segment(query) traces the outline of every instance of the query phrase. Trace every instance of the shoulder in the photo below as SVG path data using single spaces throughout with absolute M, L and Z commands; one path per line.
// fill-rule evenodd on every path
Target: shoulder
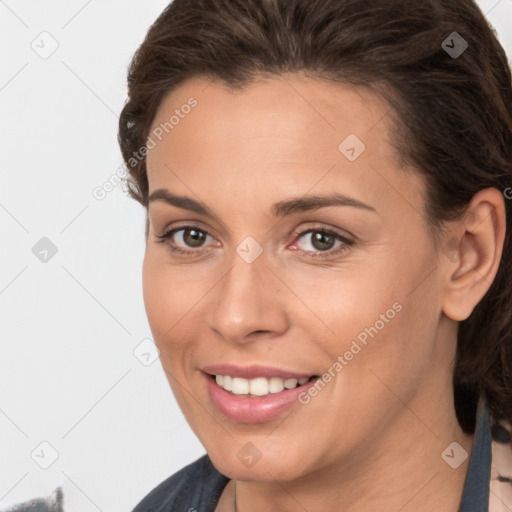
M 207 455 L 204 456 L 176 472 L 157 486 L 139 502 L 132 512 L 171 512 L 175 511 L 192 512 L 202 511 L 207 512 L 213 512 L 220 496 L 229 479 L 217 471 Z

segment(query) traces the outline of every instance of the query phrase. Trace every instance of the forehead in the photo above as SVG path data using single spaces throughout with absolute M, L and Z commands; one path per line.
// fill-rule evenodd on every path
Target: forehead
M 236 90 L 218 81 L 196 78 L 186 81 L 164 98 L 159 107 L 150 131 L 155 143 L 147 158 L 150 191 L 162 187 L 185 190 L 184 186 L 198 191 L 214 189 L 220 185 L 235 198 L 242 189 L 250 188 L 268 196 L 305 194 L 314 185 L 316 193 L 339 187 L 357 197 L 379 202 L 398 192 L 389 189 L 390 174 L 405 173 L 398 166 L 395 150 L 390 140 L 390 108 L 386 101 L 367 89 L 291 74 L 256 80 L 242 89 Z M 408 173 L 399 180 L 410 179 L 407 194 L 421 194 L 419 176 Z M 411 197 L 410 201 L 417 201 L 419 197 Z M 153 137 L 156 130 L 160 137 Z
M 388 127 L 385 117 L 390 110 L 386 102 L 368 89 L 355 87 L 324 80 L 308 78 L 298 74 L 289 74 L 266 78 L 258 78 L 241 89 L 235 89 L 222 82 L 209 80 L 197 77 L 186 81 L 164 97 L 157 111 L 151 130 L 162 128 L 174 117 L 172 129 L 165 131 L 176 135 L 201 135 L 204 143 L 215 139 L 217 133 L 235 137 L 243 131 L 243 135 L 260 136 L 273 135 L 307 137 L 311 139 L 311 145 L 321 149 L 332 148 L 332 141 L 341 140 L 349 133 L 354 133 L 361 139 L 365 139 L 370 131 L 376 130 L 381 140 Z M 192 98 L 197 103 L 191 110 L 188 106 Z M 201 119 L 195 124 L 194 119 Z

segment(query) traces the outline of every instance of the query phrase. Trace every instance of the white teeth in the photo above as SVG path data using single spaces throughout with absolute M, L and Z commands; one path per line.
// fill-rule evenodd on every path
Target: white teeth
M 259 396 L 263 396 L 269 394 L 269 382 L 267 378 L 261 377 L 262 378 L 257 378 L 249 380 L 249 390 L 251 395 Z
M 223 381 L 222 386 L 225 390 L 230 391 L 232 390 L 232 377 L 230 376 L 223 376 Z
M 246 394 L 250 393 L 249 392 L 249 383 L 250 381 L 246 379 L 235 377 L 233 377 L 232 380 L 232 390 L 231 388 L 232 393 L 239 395 Z
M 291 378 L 293 379 L 288 379 L 284 381 L 284 387 L 288 389 L 292 389 L 296 387 L 297 387 L 297 379 L 295 379 Z
M 286 379 L 278 377 L 273 377 L 269 379 L 262 377 L 251 379 L 247 379 L 236 377 L 216 375 L 215 378 L 217 384 L 227 391 L 231 391 L 233 394 L 240 395 L 267 396 L 270 393 L 277 393 L 281 392 L 285 389 L 293 389 L 300 385 L 304 385 L 309 381 L 309 377 L 305 377 L 298 380 L 294 378 Z
M 270 393 L 276 393 L 280 392 L 284 390 L 284 380 L 278 377 L 274 377 L 269 380 L 269 389 Z

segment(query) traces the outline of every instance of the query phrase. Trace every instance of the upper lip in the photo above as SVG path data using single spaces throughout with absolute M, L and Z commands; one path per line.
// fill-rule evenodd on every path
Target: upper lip
M 294 371 L 281 368 L 259 365 L 239 366 L 231 364 L 217 364 L 215 365 L 208 365 L 201 368 L 203 372 L 212 375 L 218 375 L 244 378 L 249 380 L 259 377 L 264 377 L 268 378 L 275 377 L 286 379 L 292 378 L 299 379 L 316 375 L 312 373 L 301 373 Z

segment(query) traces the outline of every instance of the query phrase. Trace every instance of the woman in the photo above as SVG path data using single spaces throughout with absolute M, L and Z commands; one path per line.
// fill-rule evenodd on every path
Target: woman
M 145 308 L 164 371 L 181 410 L 208 454 L 163 482 L 139 503 L 135 512 L 187 510 L 208 511 L 474 511 L 489 510 L 491 465 L 490 428 L 512 421 L 512 272 L 511 245 L 512 127 L 512 80 L 505 54 L 479 8 L 472 1 L 250 0 L 175 0 L 151 26 L 129 69 L 128 98 L 120 119 L 119 143 L 131 176 L 130 194 L 147 208 L 146 250 L 143 271 Z

